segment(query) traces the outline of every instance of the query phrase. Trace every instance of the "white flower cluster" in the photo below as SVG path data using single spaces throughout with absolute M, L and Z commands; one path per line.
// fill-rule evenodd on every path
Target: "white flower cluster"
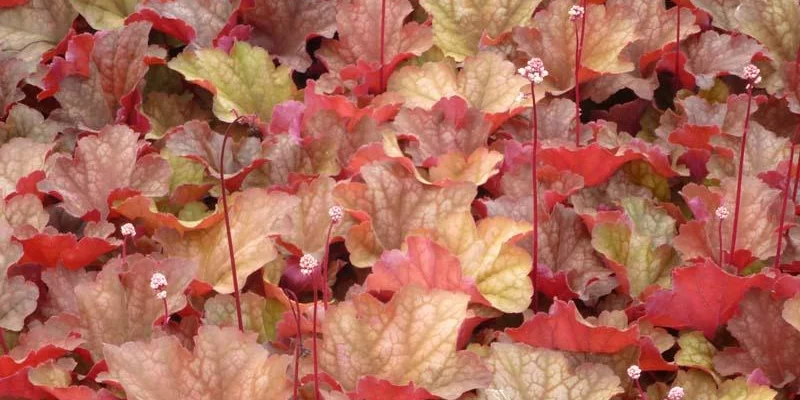
M 627 374 L 630 378 L 634 380 L 638 380 L 641 376 L 642 371 L 638 365 L 631 365 L 627 370 Z
M 752 85 L 757 84 L 761 82 L 760 69 L 756 66 L 752 64 L 749 64 L 743 68 L 742 77 L 748 81 L 748 88 Z
M 136 230 L 133 224 L 129 223 L 124 223 L 120 228 L 120 230 L 123 236 L 131 236 L 131 237 L 136 235 Z
M 570 21 L 574 21 L 583 16 L 586 10 L 582 7 L 577 5 L 573 5 L 568 12 Z
M 677 386 L 672 388 L 669 390 L 667 398 L 669 400 L 681 400 L 684 398 L 685 394 L 684 390 L 681 386 Z
M 165 299 L 167 295 L 166 287 L 168 283 L 165 275 L 159 272 L 155 272 L 151 277 L 150 282 L 150 286 L 153 291 L 156 292 L 156 297 L 159 299 Z
M 715 211 L 715 213 L 716 217 L 720 220 L 724 220 L 728 218 L 730 214 L 729 210 L 724 205 L 720 205 Z
M 341 222 L 343 218 L 343 209 L 339 206 L 334 206 L 329 208 L 328 213 L 331 220 L 334 224 Z
M 299 264 L 300 270 L 302 274 L 307 276 L 311 274 L 318 266 L 318 262 L 314 256 L 310 254 L 306 254 L 301 257 Z
M 549 73 L 545 67 L 543 61 L 539 58 L 533 58 L 528 61 L 526 66 L 518 69 L 518 73 L 522 76 L 535 84 L 539 84 L 543 82 L 543 79 L 549 75 Z

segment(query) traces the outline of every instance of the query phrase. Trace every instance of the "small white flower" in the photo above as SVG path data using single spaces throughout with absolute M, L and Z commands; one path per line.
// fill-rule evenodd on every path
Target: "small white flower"
M 716 217 L 720 220 L 724 220 L 728 218 L 730 214 L 729 210 L 724 205 L 720 205 L 715 211 L 715 213 Z
M 129 223 L 126 223 L 121 226 L 120 230 L 123 236 L 131 236 L 131 237 L 136 235 L 136 230 L 133 224 Z
M 161 291 L 166 287 L 168 283 L 165 275 L 159 272 L 155 272 L 151 277 L 150 282 L 150 286 L 152 290 L 157 291 Z
M 760 83 L 761 79 L 760 73 L 760 69 L 756 66 L 752 64 L 749 64 L 743 68 L 742 77 L 748 81 L 748 87 L 752 86 L 751 85 Z
M 542 80 L 550 74 L 545 67 L 543 61 L 539 58 L 533 57 L 535 58 L 530 59 L 525 67 L 518 69 L 518 73 L 522 76 L 535 84 L 540 84 L 544 81 Z
M 339 206 L 333 206 L 329 208 L 328 213 L 331 220 L 334 224 L 341 222 L 343 218 L 343 209 Z
M 159 299 L 165 299 L 167 296 L 167 291 L 165 290 L 163 290 L 156 293 L 156 297 Z
M 684 390 L 681 386 L 677 386 L 672 388 L 669 390 L 667 398 L 669 400 L 681 400 L 684 398 L 685 394 Z
M 299 264 L 300 269 L 301 273 L 307 276 L 311 274 L 318 266 L 318 262 L 314 256 L 310 254 L 306 254 L 301 257 Z
M 642 371 L 638 365 L 631 365 L 627 370 L 627 374 L 630 378 L 634 380 L 638 380 L 641 376 Z
M 586 10 L 582 7 L 577 5 L 573 5 L 568 12 L 570 21 L 574 21 L 583 16 Z

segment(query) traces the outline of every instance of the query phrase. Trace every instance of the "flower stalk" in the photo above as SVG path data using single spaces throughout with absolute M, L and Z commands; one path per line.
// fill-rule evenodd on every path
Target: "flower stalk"
M 576 147 L 580 147 L 581 138 L 580 109 L 580 87 L 579 76 L 581 68 L 581 63 L 585 29 L 586 25 L 586 15 L 585 13 L 587 4 L 586 0 L 582 0 L 581 6 L 573 5 L 569 12 L 569 17 L 572 22 L 575 22 L 575 41 L 576 45 L 575 56 L 575 69 L 574 73 L 575 87 L 575 118 L 576 122 L 575 131 L 575 143 Z M 581 19 L 580 30 L 578 27 L 577 20 Z
M 317 339 L 317 328 L 318 316 L 317 314 L 319 298 L 318 293 L 318 282 L 321 276 L 318 269 L 319 264 L 315 257 L 309 254 L 305 254 L 300 260 L 299 264 L 301 273 L 306 276 L 310 276 L 312 280 L 313 304 L 312 329 L 312 342 L 314 381 L 315 398 L 319 400 L 320 396 L 319 387 L 318 358 Z
M 386 10 L 386 0 L 381 0 L 381 6 L 380 29 L 380 58 L 379 81 L 380 85 L 379 92 L 381 93 L 385 91 L 385 79 L 384 75 L 385 57 L 385 32 Z
M 224 157 L 226 145 L 231 127 L 243 119 L 243 116 L 238 116 L 226 129 L 223 135 L 223 139 L 220 152 L 219 164 L 220 186 L 220 190 L 223 207 L 224 222 L 225 224 L 227 241 L 229 252 L 229 258 L 231 266 L 232 279 L 238 329 L 244 333 L 238 277 L 235 260 L 234 247 L 232 237 L 226 192 L 224 170 Z
M 161 326 L 166 327 L 169 321 L 169 316 L 167 300 L 167 288 L 168 282 L 165 275 L 160 272 L 156 272 L 151 276 L 150 283 L 150 287 L 154 292 L 157 298 L 161 300 L 163 305 L 164 319 Z
M 538 192 L 538 161 L 537 157 L 538 149 L 538 118 L 535 94 L 535 85 L 542 83 L 544 78 L 549 75 L 542 60 L 538 58 L 532 58 L 525 67 L 518 70 L 518 73 L 530 81 L 530 86 L 532 102 L 532 116 L 531 131 L 532 137 L 531 141 L 532 153 L 531 159 L 532 167 L 532 178 L 531 176 L 532 190 L 533 223 L 532 244 L 532 268 L 533 274 L 532 281 L 534 294 L 532 301 L 532 306 L 535 311 L 538 307 L 538 262 L 539 258 L 538 241 L 538 213 L 539 209 L 538 202 L 539 197 Z
M 724 259 L 723 232 L 723 222 L 729 217 L 729 211 L 723 204 L 715 210 L 715 214 L 717 218 L 718 233 L 719 259 L 719 265 L 722 267 L 724 264 Z
M 780 214 L 779 227 L 777 234 L 777 239 L 776 252 L 774 264 L 774 268 L 780 268 L 781 262 L 782 248 L 787 207 L 791 181 L 791 175 L 796 145 L 796 140 L 793 140 L 791 145 L 786 178 L 783 190 L 783 195 Z M 800 126 L 798 127 L 795 137 L 800 136 Z M 796 175 L 800 174 L 800 163 L 798 166 L 798 171 L 796 171 Z
M 136 230 L 133 224 L 129 223 L 125 223 L 120 227 L 120 231 L 123 237 L 122 242 L 122 260 L 124 265 L 127 265 L 127 242 L 128 238 L 135 239 Z
M 741 201 L 741 197 L 743 177 L 744 161 L 748 131 L 749 127 L 752 99 L 752 94 L 755 84 L 759 83 L 761 79 L 760 75 L 760 71 L 754 64 L 749 64 L 744 68 L 743 75 L 744 79 L 747 80 L 747 94 L 748 100 L 739 155 L 739 161 L 737 179 L 737 188 L 735 202 L 734 215 L 730 248 L 730 256 L 732 261 L 735 253 L 737 234 Z
M 638 397 L 643 400 L 647 400 L 647 396 L 642 387 L 639 380 L 642 372 L 641 368 L 637 365 L 632 365 L 625 371 L 631 380 L 633 380 L 638 391 Z
M 302 349 L 302 328 L 301 311 L 298 298 L 293 292 L 287 289 L 283 289 L 290 301 L 290 309 L 296 324 L 297 335 L 294 352 L 294 368 L 293 391 L 293 400 L 299 400 L 298 392 L 299 388 L 299 366 Z
M 327 311 L 329 300 L 329 290 L 328 286 L 329 278 L 329 265 L 328 267 L 330 241 L 334 225 L 339 223 L 343 218 L 343 209 L 338 206 L 333 206 L 327 211 L 331 220 L 326 233 L 325 246 L 322 262 L 323 274 L 323 308 Z

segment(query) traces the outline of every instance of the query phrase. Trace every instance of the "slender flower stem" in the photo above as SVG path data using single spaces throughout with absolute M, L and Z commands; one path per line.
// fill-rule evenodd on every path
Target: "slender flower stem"
M 168 325 L 170 317 L 168 310 L 168 306 L 166 297 L 162 299 L 164 314 L 164 320 L 162 324 L 163 327 L 166 327 Z
M 295 345 L 294 358 L 295 356 L 294 365 L 293 396 L 293 400 L 299 400 L 298 394 L 299 384 L 299 368 L 302 344 L 301 309 L 300 311 L 299 300 L 295 294 L 287 289 L 283 290 L 294 303 L 293 305 L 290 301 L 290 309 L 295 320 L 297 332 L 297 337 Z
M 233 293 L 235 302 L 237 321 L 238 327 L 240 331 L 244 331 L 241 307 L 238 278 L 237 274 L 232 236 L 225 185 L 224 166 L 224 156 L 226 143 L 229 137 L 229 132 L 231 127 L 240 121 L 243 117 L 237 117 L 225 130 L 220 152 L 219 164 L 220 186 L 221 197 L 223 206 L 223 210 L 231 268 L 233 287 Z
M 675 78 L 679 88 L 680 86 L 679 67 L 680 43 L 680 36 L 681 14 L 681 6 L 678 4 L 676 4 L 676 38 L 675 61 Z
M 578 32 L 577 23 L 575 32 L 576 46 L 574 80 L 575 78 L 575 119 L 576 123 L 575 128 L 575 141 L 576 147 L 580 147 L 581 136 L 580 101 L 581 98 L 580 93 L 579 73 L 581 68 L 581 63 L 584 40 L 584 35 L 586 26 L 587 14 L 587 0 L 582 0 L 581 6 L 585 12 L 581 15 L 580 33 Z
M 792 163 L 793 165 L 796 144 L 793 142 L 790 148 L 790 153 L 789 162 L 783 195 L 778 233 L 778 235 L 774 265 L 776 269 L 780 267 L 782 248 L 782 242 L 784 234 L 784 228 L 786 211 L 788 203 L 790 181 L 791 177 Z M 798 128 L 798 134 L 800 134 L 800 128 Z
M 127 240 L 127 235 L 123 235 L 122 242 L 122 259 L 123 265 L 128 265 L 127 260 L 127 250 L 126 246 Z
M 538 147 L 538 118 L 535 94 L 535 84 L 531 81 L 532 107 L 532 154 L 531 158 L 532 166 L 532 186 L 533 226 L 532 240 L 533 266 L 533 293 L 532 306 L 535 312 L 538 308 L 538 262 L 539 258 L 538 249 L 538 179 L 537 173 L 538 173 L 537 157 Z
M 647 396 L 640 383 L 639 380 L 636 380 L 636 386 L 638 390 L 639 394 L 639 397 L 643 400 L 647 400 Z
M 312 333 L 313 359 L 314 381 L 315 396 L 316 400 L 320 399 L 319 383 L 318 362 L 317 335 L 317 319 L 318 299 L 318 295 L 317 291 L 318 287 L 317 282 L 320 276 L 318 267 L 312 274 L 313 298 L 313 316 Z
M 720 219 L 717 219 L 718 224 L 718 228 L 719 250 L 719 266 L 722 267 L 725 265 L 724 262 L 723 237 L 722 238 L 723 231 L 722 229 L 723 227 L 724 220 Z
M 747 137 L 749 126 L 752 98 L 752 93 L 754 84 L 752 82 L 748 84 L 747 94 L 748 96 L 748 101 L 745 118 L 742 139 L 740 149 L 738 170 L 737 179 L 737 190 L 736 192 L 732 236 L 730 248 L 730 256 L 732 261 L 733 259 L 736 248 L 737 231 L 738 227 L 743 177 L 744 161 Z
M 9 348 L 5 340 L 5 329 L 1 327 L 0 328 L 0 349 L 2 349 L 4 355 L 9 353 Z
M 323 280 L 322 284 L 323 296 L 323 308 L 327 311 L 329 301 L 328 290 L 329 275 L 328 264 L 329 252 L 330 240 L 334 223 L 332 220 L 327 230 L 325 244 L 325 248 L 323 258 L 321 264 L 323 271 Z
M 379 91 L 381 92 L 385 91 L 384 75 L 385 55 L 385 31 L 386 9 L 386 0 L 381 0 L 381 8 L 380 31 L 380 64 L 379 77 L 380 87 Z

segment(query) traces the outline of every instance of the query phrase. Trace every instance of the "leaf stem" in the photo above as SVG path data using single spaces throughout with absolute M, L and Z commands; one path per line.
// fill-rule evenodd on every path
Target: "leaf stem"
M 220 152 L 219 163 L 220 186 L 221 197 L 223 205 L 223 211 L 231 269 L 233 285 L 233 293 L 235 302 L 237 321 L 238 327 L 240 331 L 244 331 L 241 307 L 238 278 L 236 267 L 233 242 L 232 237 L 225 184 L 224 167 L 224 160 L 225 148 L 229 135 L 230 128 L 241 120 L 242 116 L 239 116 L 226 128 L 223 139 Z
M 539 258 L 538 247 L 538 175 L 537 155 L 538 149 L 538 118 L 536 101 L 535 96 L 535 84 L 531 81 L 532 111 L 532 154 L 531 158 L 532 166 L 532 194 L 533 218 L 532 249 L 533 257 L 532 261 L 533 265 L 533 278 L 532 276 L 533 291 L 532 306 L 534 311 L 538 311 L 538 262 Z
M 743 177 L 744 160 L 750 116 L 752 99 L 752 94 L 754 83 L 749 81 L 747 90 L 748 100 L 742 138 L 740 149 L 738 170 L 737 179 L 737 188 L 735 200 L 734 216 L 730 249 L 730 255 L 732 261 L 733 259 L 736 248 L 737 231 L 738 227 Z
M 380 30 L 380 60 L 379 79 L 380 85 L 379 92 L 381 93 L 385 91 L 384 73 L 385 57 L 385 31 L 386 9 L 386 0 L 381 0 L 381 7 Z
M 780 267 L 782 248 L 782 242 L 784 234 L 784 228 L 787 205 L 788 205 L 789 189 L 791 181 L 791 173 L 794 157 L 796 145 L 793 140 L 790 148 L 789 165 L 788 164 L 787 174 L 785 182 L 785 186 L 783 189 L 783 196 L 780 214 L 780 216 L 775 260 L 774 263 L 774 268 L 778 269 Z M 800 127 L 798 127 L 797 133 L 800 134 Z

